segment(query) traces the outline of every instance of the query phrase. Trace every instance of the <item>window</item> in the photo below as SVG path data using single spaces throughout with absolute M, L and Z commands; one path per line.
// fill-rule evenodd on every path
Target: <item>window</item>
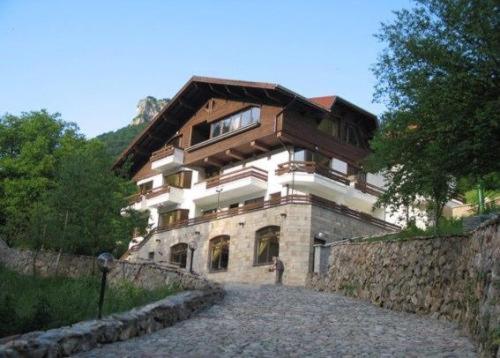
M 139 190 L 140 194 L 145 194 L 150 191 L 152 190 L 153 185 L 153 181 L 149 181 L 140 185 L 139 186 Z
M 247 209 L 249 208 L 251 209 L 256 208 L 263 207 L 264 201 L 264 197 L 260 197 L 258 198 L 246 200 L 244 203 L 244 205 Z
M 219 236 L 210 240 L 209 247 L 209 267 L 210 271 L 220 271 L 227 270 L 229 257 L 229 250 L 230 236 Z
M 332 136 L 336 138 L 338 138 L 339 134 L 339 120 L 336 118 L 325 117 L 320 121 L 317 128 L 322 132 Z
M 164 183 L 167 185 L 180 188 L 190 188 L 191 186 L 191 182 L 192 172 L 190 171 L 182 171 L 177 173 L 166 176 L 164 176 Z
M 293 160 L 296 161 L 304 161 L 308 162 L 310 161 L 320 165 L 320 166 L 329 167 L 330 165 L 330 158 L 327 157 L 317 152 L 315 152 L 301 148 L 295 148 L 294 151 L 293 156 Z
M 256 241 L 255 264 L 268 264 L 272 263 L 272 258 L 275 256 L 279 256 L 279 248 L 280 226 L 269 226 L 256 231 Z
M 154 260 L 155 253 L 153 252 L 148 252 L 148 259 L 150 260 Z
M 168 226 L 188 219 L 188 216 L 189 210 L 185 209 L 176 209 L 178 210 L 167 211 L 169 212 L 160 213 L 160 227 L 168 227 Z
M 172 246 L 170 250 L 170 262 L 174 264 L 179 265 L 180 268 L 186 268 L 188 244 L 184 243 L 179 243 L 177 244 Z
M 260 108 L 256 107 L 252 107 L 242 112 L 237 113 L 230 116 L 221 120 L 211 123 L 210 128 L 210 138 L 214 138 L 224 134 L 229 133 L 248 126 L 252 124 L 260 122 Z
M 204 216 L 208 216 L 216 213 L 217 211 L 217 209 L 215 208 L 211 208 L 213 209 L 208 209 L 202 210 L 202 215 Z

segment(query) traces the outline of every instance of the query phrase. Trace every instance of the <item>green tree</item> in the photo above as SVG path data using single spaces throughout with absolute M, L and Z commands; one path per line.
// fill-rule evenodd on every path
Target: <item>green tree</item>
M 499 126 L 500 106 L 498 69 L 500 58 L 499 6 L 495 0 L 417 0 L 413 9 L 394 12 L 397 18 L 391 23 L 383 25 L 377 37 L 387 45 L 374 68 L 374 72 L 378 80 L 375 98 L 386 103 L 388 111 L 382 115 L 381 129 L 372 142 L 374 153 L 368 161 L 368 168 L 372 170 L 386 170 L 388 179 L 393 180 L 386 194 L 381 197 L 379 204 L 398 204 L 418 198 L 430 199 L 436 223 L 441 215 L 442 207 L 454 192 L 457 179 L 467 176 L 478 182 L 491 173 L 499 170 L 500 130 Z
M 114 174 L 111 169 L 112 159 L 106 152 L 103 144 L 96 140 L 91 140 L 66 152 L 61 156 L 56 175 L 54 188 L 46 195 L 45 202 L 51 213 L 45 222 L 52 222 L 52 237 L 56 238 L 53 245 L 67 252 L 78 254 L 95 255 L 100 252 L 107 251 L 119 255 L 125 251 L 134 227 L 144 227 L 146 223 L 144 214 L 133 211 L 122 212 L 122 208 L 127 206 L 126 197 L 135 190 L 135 186 L 130 182 Z
M 94 255 L 105 250 L 120 255 L 125 249 L 134 227 L 144 228 L 147 220 L 144 214 L 133 211 L 121 212 L 127 204 L 126 197 L 136 188 L 131 182 L 117 175 L 111 170 L 112 158 L 106 153 L 104 145 L 96 140 L 87 141 L 79 132 L 75 125 L 61 120 L 59 115 L 42 111 L 25 113 L 18 117 L 9 115 L 0 118 L 0 232 L 9 244 L 29 247 L 37 251 L 42 248 L 60 250 L 71 253 Z M 32 265 L 35 269 L 36 255 Z
M 53 186 L 58 153 L 72 143 L 83 141 L 83 137 L 77 133 L 77 128 L 74 124 L 63 122 L 58 114 L 52 114 L 44 111 L 24 113 L 20 116 L 6 115 L 0 118 L 0 232 L 9 243 L 26 238 L 29 227 L 29 222 L 34 209 L 43 194 Z

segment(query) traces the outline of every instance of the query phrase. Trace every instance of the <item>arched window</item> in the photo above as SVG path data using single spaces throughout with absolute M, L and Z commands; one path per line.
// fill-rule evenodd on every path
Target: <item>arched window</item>
M 272 263 L 273 256 L 279 256 L 279 248 L 280 226 L 269 226 L 258 230 L 256 233 L 255 256 L 255 264 L 267 264 Z
M 220 271 L 227 270 L 229 257 L 229 249 L 230 237 L 226 235 L 216 237 L 210 240 L 209 249 L 209 267 L 210 271 Z
M 187 255 L 188 245 L 185 243 L 179 243 L 175 245 L 173 245 L 170 249 L 170 262 L 174 264 L 179 265 L 180 268 L 184 268 L 186 267 Z

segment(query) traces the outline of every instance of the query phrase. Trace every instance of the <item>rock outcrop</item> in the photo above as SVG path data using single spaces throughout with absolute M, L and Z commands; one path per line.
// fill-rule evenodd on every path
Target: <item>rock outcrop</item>
M 155 97 L 149 96 L 140 100 L 137 105 L 137 114 L 132 120 L 132 125 L 138 125 L 144 123 L 150 122 L 170 100 L 165 98 L 161 99 L 156 99 Z

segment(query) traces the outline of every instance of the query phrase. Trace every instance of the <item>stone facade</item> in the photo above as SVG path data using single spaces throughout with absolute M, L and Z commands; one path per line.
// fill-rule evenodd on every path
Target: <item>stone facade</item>
M 480 343 L 480 350 L 484 356 L 496 356 L 500 340 L 500 241 L 499 226 L 500 220 L 497 216 L 468 235 L 450 237 L 416 238 L 404 241 L 344 242 L 331 246 L 329 270 L 326 275 L 312 275 L 308 281 L 308 286 L 321 291 L 342 291 L 349 295 L 368 300 L 382 307 L 409 312 L 428 314 L 441 318 L 457 321 Z
M 288 204 L 251 212 L 178 229 L 156 233 L 135 252 L 128 258 L 133 262 L 147 262 L 153 255 L 155 262 L 160 263 L 169 261 L 171 247 L 179 242 L 188 243 L 192 240 L 196 240 L 199 248 L 194 252 L 193 265 L 193 270 L 216 282 L 273 283 L 275 276 L 274 272 L 269 272 L 270 265 L 255 265 L 256 239 L 256 231 L 267 226 L 280 226 L 280 242 L 279 255 L 285 266 L 283 281 L 288 285 L 304 285 L 308 274 L 312 270 L 313 260 L 313 248 L 314 236 L 321 231 L 327 234 L 329 241 L 351 236 L 368 235 L 385 232 L 385 230 L 371 224 L 314 205 L 304 204 Z M 221 235 L 226 235 L 230 236 L 229 255 L 229 261 L 227 270 L 222 272 L 209 272 L 209 240 Z M 188 255 L 187 268 L 190 264 Z

